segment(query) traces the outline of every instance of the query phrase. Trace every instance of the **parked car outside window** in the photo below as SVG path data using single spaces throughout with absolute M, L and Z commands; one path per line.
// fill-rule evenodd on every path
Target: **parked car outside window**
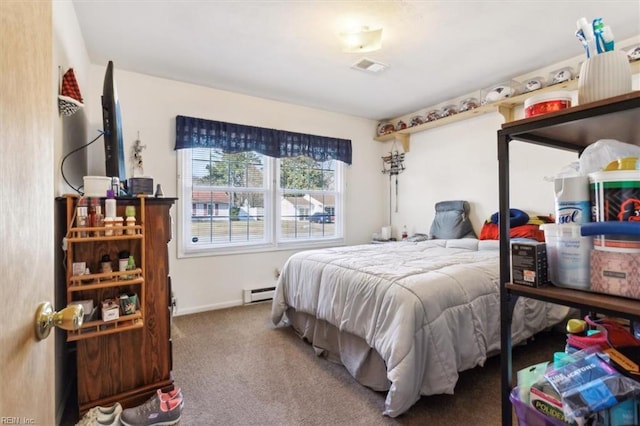
M 326 213 L 317 212 L 308 217 L 310 222 L 319 223 L 330 223 L 332 222 L 331 217 L 332 216 Z

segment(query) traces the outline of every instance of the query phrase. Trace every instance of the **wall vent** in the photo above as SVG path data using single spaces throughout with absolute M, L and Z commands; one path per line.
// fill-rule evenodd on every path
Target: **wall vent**
M 388 68 L 389 66 L 383 63 L 367 58 L 363 58 L 351 66 L 352 68 L 366 72 L 376 74 Z
M 244 304 L 261 301 L 273 299 L 273 296 L 275 292 L 275 286 L 268 287 L 253 289 L 243 289 L 243 298 Z

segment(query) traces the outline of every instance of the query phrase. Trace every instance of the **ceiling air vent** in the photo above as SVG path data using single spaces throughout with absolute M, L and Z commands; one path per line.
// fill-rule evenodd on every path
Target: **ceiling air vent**
M 367 58 L 363 58 L 350 67 L 356 69 L 366 72 L 376 74 L 388 68 L 388 65 Z

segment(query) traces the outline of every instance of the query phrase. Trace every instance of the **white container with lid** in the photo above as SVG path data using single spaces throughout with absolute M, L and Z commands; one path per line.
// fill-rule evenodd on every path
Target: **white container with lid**
M 102 176 L 84 176 L 83 179 L 84 197 L 105 197 L 107 192 L 111 187 L 111 178 Z
M 549 279 L 555 286 L 586 290 L 590 289 L 590 253 L 593 246 L 592 238 L 581 236 L 579 224 L 544 224 L 539 227 L 544 231 L 547 253 Z

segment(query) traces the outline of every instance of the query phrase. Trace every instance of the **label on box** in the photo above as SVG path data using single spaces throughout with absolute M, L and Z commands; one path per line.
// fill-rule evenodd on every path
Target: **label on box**
M 628 253 L 599 250 L 592 250 L 590 266 L 591 270 L 591 291 L 621 296 L 636 299 L 640 299 L 640 253 Z
M 109 321 L 114 320 L 119 318 L 119 305 L 112 300 L 106 300 L 102 302 L 102 317 L 103 321 Z
M 548 280 L 547 274 L 548 268 L 546 249 L 546 244 L 541 242 L 519 242 L 511 244 L 512 274 L 512 283 L 536 287 L 542 286 L 547 284 Z
M 86 262 L 73 262 L 72 267 L 72 275 L 81 275 L 85 273 L 86 267 Z

